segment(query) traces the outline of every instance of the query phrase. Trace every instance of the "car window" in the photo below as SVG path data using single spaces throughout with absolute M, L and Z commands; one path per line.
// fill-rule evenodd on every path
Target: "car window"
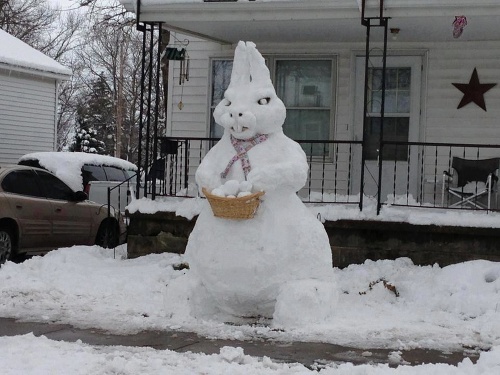
M 89 181 L 105 181 L 107 180 L 105 172 L 102 166 L 86 165 L 85 164 L 82 168 L 83 185 L 85 186 L 87 185 Z
M 4 178 L 2 182 L 2 187 L 5 192 L 29 196 L 38 197 L 44 197 L 37 180 L 37 177 L 34 171 L 30 170 L 16 170 L 11 172 L 6 176 Z
M 26 160 L 22 160 L 17 164 L 22 165 L 29 166 L 43 169 L 47 169 L 43 167 L 42 167 L 39 162 L 38 160 L 30 159 Z
M 47 198 L 61 200 L 65 200 L 72 201 L 75 193 L 63 182 L 56 177 L 48 173 L 41 171 L 37 171 L 37 173 L 40 177 L 42 184 L 44 190 Z
M 109 181 L 123 181 L 127 178 L 124 172 L 124 170 L 116 167 L 107 166 L 103 166 L 106 173 L 108 182 Z
M 130 170 L 124 170 L 125 176 L 126 174 L 126 179 L 130 178 L 131 177 L 136 175 L 136 171 Z

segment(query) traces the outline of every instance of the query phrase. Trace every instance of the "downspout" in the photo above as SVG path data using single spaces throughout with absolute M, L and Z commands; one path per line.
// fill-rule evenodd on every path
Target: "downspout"
M 55 81 L 55 98 L 54 119 L 54 136 L 53 151 L 57 151 L 57 145 L 58 127 L 57 129 L 58 121 L 58 115 L 57 111 L 58 111 L 59 91 L 59 86 L 61 81 L 57 78 Z

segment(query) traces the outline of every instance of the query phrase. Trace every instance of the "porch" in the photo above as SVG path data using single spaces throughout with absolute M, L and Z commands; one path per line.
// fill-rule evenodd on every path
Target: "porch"
M 315 56 L 329 61 L 329 88 L 320 109 L 330 111 L 319 133 L 326 136 L 295 137 L 307 154 L 310 170 L 308 182 L 299 194 L 307 206 L 322 205 L 355 212 L 356 219 L 325 220 L 325 226 L 337 232 L 331 235 L 333 255 L 337 252 L 337 264 L 349 263 L 374 257 L 386 257 L 412 253 L 409 248 L 434 252 L 433 256 L 411 256 L 423 263 L 448 262 L 438 254 L 454 254 L 461 248 L 461 256 L 449 257 L 450 263 L 476 256 L 494 259 L 499 234 L 498 225 L 492 224 L 499 210 L 496 177 L 492 179 L 486 194 L 480 194 L 484 187 L 477 184 L 468 187 L 469 203 L 459 204 L 456 196 L 448 194 L 447 188 L 457 182 L 443 172 L 451 173 L 455 158 L 482 160 L 500 157 L 497 126 L 498 110 L 489 104 L 488 109 L 470 105 L 457 114 L 457 105 L 462 95 L 451 83 L 465 82 L 476 65 L 487 75 L 481 81 L 494 82 L 498 72 L 496 56 L 500 53 L 498 19 L 498 7 L 490 0 L 475 2 L 443 0 L 439 1 L 362 0 L 322 1 L 204 1 L 148 2 L 121 0 L 126 8 L 136 13 L 138 28 L 144 32 L 145 57 L 143 71 L 139 164 L 144 172 L 145 182 L 139 195 L 161 202 L 162 197 L 197 198 L 198 190 L 194 182 L 194 173 L 202 158 L 217 140 L 211 118 L 211 111 L 220 98 L 206 93 L 223 92 L 212 72 L 214 59 L 228 59 L 234 42 L 250 39 L 262 47 L 276 71 L 280 57 L 308 60 Z M 185 80 L 185 68 L 170 65 L 169 74 L 166 121 L 158 109 L 160 85 L 164 76 L 162 54 L 169 41 L 162 39 L 164 30 L 203 39 L 213 48 L 207 52 L 196 50 L 198 67 L 192 88 Z M 417 224 L 387 219 L 394 207 L 407 212 L 421 211 L 441 214 L 466 212 L 461 225 L 432 222 L 434 215 Z M 406 92 L 408 106 L 404 111 L 385 103 L 387 78 L 390 70 L 411 76 L 411 88 L 395 87 L 392 91 Z M 460 39 L 453 38 L 451 25 L 453 17 L 466 13 L 471 25 Z M 374 200 L 376 217 L 359 221 L 359 212 L 364 213 Z M 181 248 L 184 234 L 159 230 L 168 234 Z M 469 221 L 470 214 L 487 218 L 488 228 L 474 220 Z M 313 91 L 296 86 L 297 91 L 305 95 Z M 488 100 L 495 100 L 499 95 L 492 90 Z M 469 236 L 467 240 L 460 239 L 460 233 Z M 191 95 L 183 97 L 184 89 Z M 377 243 L 376 238 L 388 239 Z
M 381 141 L 377 160 L 371 160 L 366 156 L 369 146 L 360 141 L 337 140 L 333 141 L 319 140 L 298 140 L 306 154 L 309 166 L 309 175 L 306 185 L 297 193 L 305 203 L 356 205 L 362 212 L 364 197 L 376 199 L 377 214 L 383 205 L 440 209 L 468 209 L 484 211 L 500 211 L 498 199 L 498 176 L 500 165 L 500 145 Z M 199 197 L 199 192 L 194 177 L 197 168 L 204 156 L 218 140 L 213 138 L 171 137 L 158 137 L 159 157 L 148 169 L 142 195 L 154 198 L 158 196 Z M 479 176 L 470 175 L 470 171 L 458 171 L 453 163 L 457 158 L 475 162 L 479 168 L 482 164 L 491 163 L 490 172 L 485 174 L 483 180 L 473 179 Z M 467 197 L 463 199 L 448 190 L 453 188 Z M 459 179 L 467 181 L 467 184 L 459 186 Z M 489 173 L 491 181 L 487 183 Z
M 365 192 L 369 182 L 359 184 L 361 164 L 362 143 L 353 141 L 299 141 L 307 155 L 310 168 L 309 180 L 298 195 L 324 224 L 330 240 L 334 266 L 339 267 L 362 263 L 366 260 L 391 259 L 408 256 L 417 265 L 431 265 L 438 262 L 441 266 L 476 259 L 500 261 L 500 208 L 498 204 L 497 181 L 499 158 L 494 173 L 491 195 L 485 194 L 462 204 L 456 204 L 458 199 L 443 189 L 454 183 L 447 174 L 454 175 L 452 165 L 454 157 L 475 160 L 490 159 L 500 154 L 500 145 L 486 145 L 389 142 L 383 145 L 389 155 L 380 161 L 375 172 L 386 176 L 373 192 Z M 150 168 L 141 195 L 155 198 L 156 213 L 141 213 L 141 200 L 133 202 L 128 206 L 130 221 L 128 241 L 129 258 L 164 251 L 183 253 L 190 233 L 196 222 L 196 211 L 192 217 L 186 217 L 185 211 L 192 213 L 198 209 L 186 209 L 189 200 L 195 206 L 201 199 L 194 178 L 196 169 L 205 154 L 217 140 L 208 138 L 176 138 L 164 137 L 159 139 L 160 157 Z M 470 194 L 475 195 L 482 186 L 476 183 Z M 184 210 L 177 210 L 182 201 Z M 367 172 L 364 178 L 373 178 Z
M 385 206 L 379 216 L 375 214 L 374 205 L 361 214 L 356 206 L 340 204 L 319 205 L 307 203 L 310 209 L 322 220 L 330 241 L 333 265 L 342 269 L 352 264 L 361 264 L 368 260 L 394 259 L 408 256 L 416 265 L 432 265 L 437 263 L 441 266 L 477 259 L 500 261 L 500 250 L 498 245 L 500 238 L 500 215 L 496 213 L 489 213 L 467 210 L 456 210 L 452 217 L 443 210 Z M 141 212 L 142 201 L 136 201 L 129 205 L 128 257 L 132 258 L 155 253 L 171 252 L 180 254 L 184 253 L 190 233 L 196 223 L 197 215 L 190 205 L 199 205 L 196 198 L 186 198 L 164 197 L 157 200 L 155 204 L 156 211 Z

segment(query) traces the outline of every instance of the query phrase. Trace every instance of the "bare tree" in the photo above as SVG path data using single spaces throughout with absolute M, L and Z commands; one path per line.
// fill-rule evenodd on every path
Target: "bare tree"
M 84 83 L 93 81 L 91 77 L 104 76 L 109 89 L 113 94 L 114 113 L 116 121 L 114 134 L 115 148 L 115 156 L 121 157 L 128 160 L 134 160 L 137 156 L 138 112 L 140 89 L 140 82 L 142 51 L 142 34 L 136 31 L 134 25 L 124 25 L 113 22 L 106 22 L 97 17 L 90 30 L 84 47 L 75 53 L 84 66 L 83 79 Z
M 50 33 L 58 17 L 58 13 L 56 9 L 47 4 L 47 0 L 0 0 L 0 28 L 37 49 L 42 43 L 44 34 Z

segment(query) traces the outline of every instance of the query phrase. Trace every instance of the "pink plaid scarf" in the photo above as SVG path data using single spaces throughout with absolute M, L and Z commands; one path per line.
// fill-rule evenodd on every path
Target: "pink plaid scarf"
M 251 148 L 258 144 L 263 142 L 268 139 L 268 134 L 258 134 L 253 137 L 249 139 L 237 139 L 231 135 L 231 142 L 236 152 L 236 154 L 229 162 L 226 168 L 221 174 L 221 178 L 226 178 L 232 165 L 239 159 L 241 162 L 245 178 L 246 179 L 248 174 L 251 169 L 250 161 L 247 153 Z

